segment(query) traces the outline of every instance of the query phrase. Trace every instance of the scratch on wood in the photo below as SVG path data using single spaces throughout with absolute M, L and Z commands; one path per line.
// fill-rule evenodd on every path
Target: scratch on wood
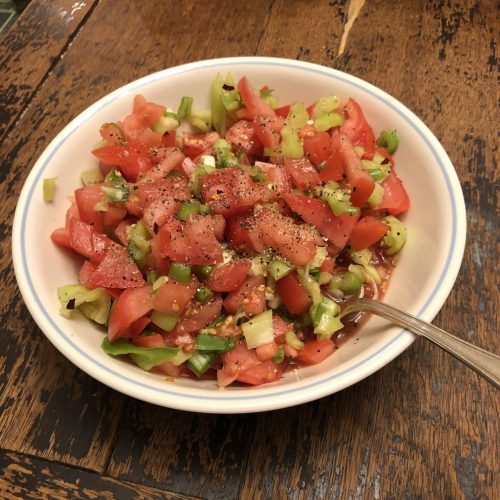
M 365 2 L 365 0 L 351 0 L 349 4 L 348 10 L 347 21 L 344 26 L 343 35 L 342 33 L 341 41 L 338 52 L 338 56 L 342 55 L 344 52 L 348 37 L 349 33 Z

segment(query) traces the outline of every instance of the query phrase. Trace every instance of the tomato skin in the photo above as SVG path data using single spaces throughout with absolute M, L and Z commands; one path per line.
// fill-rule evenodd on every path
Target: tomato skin
M 90 278 L 97 268 L 97 266 L 89 261 L 85 260 L 81 267 L 78 275 L 80 284 L 81 284 L 90 289 L 93 288 L 90 282 Z
M 191 134 L 185 131 L 183 135 L 184 144 L 183 151 L 185 155 L 191 159 L 194 159 L 203 154 L 213 154 L 213 145 L 221 136 L 216 132 L 210 132 L 206 134 Z
M 253 121 L 253 125 L 257 138 L 264 147 L 271 148 L 277 147 L 281 141 L 280 131 L 284 123 L 284 119 L 277 116 L 273 116 L 257 115 Z
M 223 257 L 221 244 L 217 239 L 215 233 L 215 226 L 211 216 L 195 216 L 191 215 L 185 223 L 183 223 L 176 219 L 172 219 L 161 227 L 158 233 L 159 241 L 162 245 L 160 256 L 163 258 L 167 257 L 176 262 L 182 262 L 196 265 L 215 264 L 223 261 Z
M 335 345 L 333 341 L 329 339 L 323 340 L 313 340 L 306 342 L 304 348 L 298 351 L 297 359 L 302 363 L 307 365 L 318 364 L 332 354 L 335 349 Z
M 139 336 L 133 339 L 132 343 L 135 345 L 146 348 L 163 348 L 167 347 L 166 343 L 163 338 L 162 334 L 156 333 L 158 334 Z M 148 319 L 149 318 L 142 317 L 135 321 L 140 321 L 144 319 Z M 131 324 L 134 325 L 135 322 Z M 132 325 L 130 328 L 132 329 Z
M 341 132 L 347 136 L 353 145 L 358 145 L 362 146 L 367 154 L 373 154 L 375 147 L 375 136 L 372 128 L 368 123 L 360 106 L 354 99 L 349 98 L 346 104 L 345 109 L 347 115 L 347 119 L 340 127 Z
M 331 136 L 326 132 L 319 132 L 311 136 L 304 137 L 303 142 L 304 152 L 307 158 L 309 158 L 312 164 L 316 166 L 327 160 L 330 154 L 331 146 Z
M 296 272 L 293 271 L 288 274 L 276 282 L 276 291 L 281 298 L 283 303 L 290 313 L 295 314 L 302 314 L 308 311 L 312 303 L 311 297 L 300 283 Z
M 280 379 L 284 368 L 283 364 L 276 364 L 268 359 L 255 367 L 248 370 L 239 372 L 236 380 L 251 385 L 259 385 L 276 381 Z
M 290 109 L 290 105 L 285 105 L 274 110 L 276 115 L 281 117 L 286 118 L 288 115 Z
M 100 263 L 104 258 L 107 253 L 109 248 L 116 245 L 110 238 L 96 231 L 88 224 L 77 219 L 71 219 L 69 223 L 69 237 L 71 248 L 83 256 L 88 258 L 94 263 Z
M 285 168 L 277 164 L 256 161 L 255 166 L 260 168 L 266 174 L 266 179 L 260 184 L 261 188 L 261 196 L 263 201 L 267 202 L 279 199 L 282 193 L 290 192 L 291 188 L 291 184 L 289 176 Z
M 287 171 L 295 187 L 300 190 L 305 190 L 315 186 L 321 183 L 321 180 L 318 172 L 313 165 L 307 158 L 295 159 L 290 159 L 286 158 L 284 163 L 286 171 Z
M 135 263 L 124 248 L 118 245 L 114 245 L 109 247 L 103 260 L 98 264 L 97 268 L 93 273 L 89 281 L 93 287 L 116 288 L 122 289 L 139 287 L 145 284 L 142 274 Z
M 384 195 L 380 205 L 376 208 L 386 210 L 393 215 L 397 215 L 408 210 L 410 206 L 410 200 L 401 180 L 397 176 L 393 170 L 390 174 L 381 184 L 384 189 Z
M 142 316 L 142 317 L 136 320 L 130 325 L 129 330 L 130 335 L 132 339 L 136 339 L 144 330 L 150 322 L 150 320 L 147 316 Z M 139 345 L 141 344 L 136 344 Z
M 213 321 L 219 317 L 221 313 L 223 302 L 219 296 L 217 296 L 212 300 L 204 305 L 193 302 L 190 303 L 183 316 L 173 331 L 176 335 L 195 332 L 205 327 L 209 323 Z
M 239 289 L 228 294 L 224 301 L 224 307 L 228 314 L 235 314 L 240 306 L 246 314 L 252 315 L 256 315 L 264 311 L 266 306 L 265 293 L 265 286 L 263 276 L 248 276 Z
M 93 184 L 77 189 L 74 193 L 80 219 L 88 224 L 92 225 L 95 230 L 102 233 L 103 227 L 102 212 L 94 210 L 95 205 L 102 201 L 103 195 L 100 184 Z
M 151 295 L 152 287 L 147 285 L 141 287 L 128 289 L 123 292 L 115 302 L 110 314 L 108 326 L 108 335 L 110 342 L 125 337 L 129 336 L 128 330 L 132 323 L 150 312 L 153 308 L 153 298 Z
M 249 214 L 241 214 L 227 219 L 225 233 L 226 238 L 232 248 L 240 251 L 251 252 L 255 252 L 252 239 L 246 227 L 247 226 L 246 221 Z
M 159 163 L 151 168 L 151 170 L 139 175 L 139 180 L 142 182 L 146 182 L 164 179 L 172 171 L 179 168 L 184 160 L 185 156 L 179 148 L 175 147 L 168 148 L 165 148 L 162 152 L 163 157 Z
M 212 291 L 219 292 L 231 292 L 240 288 L 244 281 L 251 267 L 251 261 L 247 259 L 241 259 L 239 260 L 229 262 L 213 270 L 207 281 L 207 285 Z
M 98 158 L 103 163 L 107 165 L 118 166 L 125 178 L 131 182 L 135 182 L 140 174 L 146 172 L 152 168 L 152 162 L 149 157 L 147 150 L 143 146 L 137 145 L 128 145 L 124 146 L 118 145 L 111 145 L 93 150 L 92 154 Z
M 170 279 L 156 290 L 153 301 L 154 309 L 172 315 L 182 315 L 188 305 L 194 297 L 198 283 L 198 282 L 194 276 L 188 284 L 181 283 L 174 280 Z
M 258 138 L 252 121 L 244 120 L 240 120 L 230 127 L 226 133 L 225 139 L 231 143 L 236 152 L 242 152 L 248 155 L 260 155 L 262 151 L 262 145 Z
M 387 231 L 387 225 L 375 217 L 371 216 L 366 216 L 358 221 L 351 234 L 350 239 L 351 247 L 356 251 L 367 248 L 381 239 Z
M 68 248 L 72 248 L 69 231 L 67 228 L 56 228 L 51 234 L 51 238 L 53 242 L 60 246 L 63 246 Z
M 337 182 L 345 180 L 346 176 L 345 171 L 346 165 L 344 157 L 342 153 L 342 145 L 339 132 L 334 131 L 332 135 L 330 147 L 330 152 L 326 160 L 325 166 L 320 173 L 320 177 L 323 182 L 332 181 L 337 181 Z
M 274 110 L 261 98 L 257 95 L 249 81 L 246 77 L 242 77 L 239 81 L 237 85 L 238 90 L 249 113 L 253 118 L 259 115 L 270 116 L 275 116 Z
M 240 213 L 249 209 L 260 199 L 260 193 L 255 184 L 247 173 L 235 168 L 223 168 L 201 177 L 201 191 L 203 199 L 210 207 L 214 213 L 222 215 L 226 217 Z
M 304 219 L 308 223 L 314 225 L 324 237 L 328 238 L 333 244 L 339 248 L 343 248 L 347 242 L 354 226 L 358 220 L 358 216 L 348 216 L 350 215 L 335 216 L 325 202 L 302 195 L 290 194 L 283 195 L 283 197 L 290 208 Z

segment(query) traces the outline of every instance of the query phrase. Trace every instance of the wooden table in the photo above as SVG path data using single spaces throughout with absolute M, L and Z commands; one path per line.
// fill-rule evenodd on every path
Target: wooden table
M 10 232 L 17 198 L 25 179 L 39 154 L 66 123 L 105 93 L 151 72 L 198 59 L 242 55 L 263 55 L 302 59 L 346 71 L 381 87 L 408 106 L 428 124 L 447 150 L 460 177 L 467 205 L 468 239 L 462 268 L 453 292 L 434 323 L 486 349 L 499 352 L 498 238 L 497 162 L 498 158 L 498 9 L 492 0 L 449 2 L 436 1 L 342 0 L 169 1 L 113 0 L 33 0 L 7 35 L 0 39 L 0 149 L 1 312 L 0 375 L 0 498 L 336 498 L 490 498 L 500 497 L 499 393 L 465 367 L 425 341 L 419 341 L 389 365 L 366 380 L 335 395 L 298 407 L 269 413 L 234 416 L 198 415 L 156 407 L 124 396 L 91 379 L 59 354 L 35 325 L 20 297 L 11 265 Z

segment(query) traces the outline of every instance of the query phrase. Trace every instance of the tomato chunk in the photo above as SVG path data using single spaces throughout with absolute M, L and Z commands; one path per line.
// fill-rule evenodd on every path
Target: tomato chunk
M 302 314 L 308 311 L 312 303 L 311 297 L 300 283 L 296 271 L 291 272 L 276 282 L 276 290 L 288 311 L 294 314 Z
M 326 132 L 319 132 L 311 136 L 306 136 L 303 140 L 304 152 L 307 158 L 309 158 L 313 165 L 317 166 L 321 163 L 327 160 L 330 154 L 331 146 L 331 140 L 330 135 Z
M 325 359 L 332 354 L 335 349 L 335 345 L 333 341 L 329 339 L 323 340 L 313 340 L 305 343 L 304 349 L 298 351 L 297 359 L 302 363 L 310 365 L 319 363 Z
M 356 251 L 369 247 L 381 239 L 387 231 L 387 225 L 375 217 L 371 216 L 366 216 L 358 221 L 351 234 L 350 239 L 351 247 Z
M 408 210 L 410 205 L 409 197 L 404 187 L 402 182 L 392 170 L 391 173 L 381 184 L 384 189 L 384 196 L 378 208 L 386 210 L 393 215 L 397 215 Z
M 150 312 L 153 308 L 153 299 L 151 295 L 152 286 L 143 286 L 137 288 L 129 289 L 124 291 L 115 302 L 110 314 L 108 326 L 108 335 L 110 342 L 122 337 L 130 336 L 128 330 L 132 323 Z
M 238 90 L 249 113 L 253 118 L 259 115 L 270 116 L 275 116 L 274 110 L 261 98 L 257 95 L 249 81 L 246 77 L 242 77 L 237 84 Z
M 216 292 L 231 292 L 236 290 L 241 287 L 251 267 L 251 262 L 247 259 L 241 259 L 239 260 L 229 262 L 213 270 L 208 279 L 207 284 L 210 289 Z
M 285 167 L 293 183 L 297 189 L 304 190 L 309 189 L 321 183 L 320 175 L 311 162 L 306 158 L 299 159 L 285 159 Z
M 230 314 L 235 314 L 240 306 L 246 314 L 255 315 L 264 311 L 266 303 L 265 298 L 265 289 L 264 278 L 261 276 L 250 277 L 252 276 L 246 278 L 240 288 L 228 294 L 224 301 L 224 309 Z
M 184 311 L 195 295 L 198 281 L 193 277 L 188 284 L 181 283 L 174 280 L 170 279 L 156 290 L 153 301 L 154 305 L 154 309 L 173 315 L 181 315 Z

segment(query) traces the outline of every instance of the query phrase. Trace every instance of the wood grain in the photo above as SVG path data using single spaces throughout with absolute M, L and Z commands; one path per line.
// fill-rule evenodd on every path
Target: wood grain
M 0 94 L 2 98 L 2 105 L 0 109 L 0 142 L 30 100 L 37 89 L 44 81 L 63 53 L 75 35 L 80 25 L 91 11 L 96 0 L 87 0 L 80 2 L 75 2 L 71 0 L 63 0 L 31 2 L 16 21 L 15 25 L 1 38 L 0 51 Z
M 127 499 L 146 500 L 146 499 L 185 500 L 193 498 L 168 492 L 138 484 L 129 483 L 87 471 L 77 469 L 35 458 L 13 453 L 0 452 L 0 497 L 5 500 L 30 499 L 49 499 L 58 500 L 64 498 L 75 499 L 90 499 L 123 500 Z
M 0 281 L 0 317 L 4 342 L 0 343 L 0 449 L 13 451 L 0 453 L 0 497 L 38 498 L 40 484 L 47 498 L 111 495 L 121 498 L 167 498 L 183 494 L 209 498 L 492 498 L 500 491 L 499 397 L 493 389 L 463 366 L 424 341 L 419 341 L 392 363 L 368 379 L 329 398 L 292 409 L 257 415 L 237 416 L 196 415 L 159 408 L 122 396 L 87 377 L 57 353 L 31 320 L 15 285 L 10 256 L 10 233 L 16 199 L 33 162 L 64 124 L 101 96 L 131 80 L 163 68 L 203 58 L 256 54 L 302 59 L 341 69 L 382 87 L 417 113 L 430 127 L 447 150 L 458 172 L 467 205 L 468 243 L 457 283 L 435 323 L 478 345 L 498 352 L 500 296 L 497 268 L 499 244 L 496 229 L 499 212 L 498 194 L 498 6 L 487 0 L 393 2 L 366 0 L 349 31 L 343 55 L 338 55 L 350 2 L 346 0 L 224 2 L 120 1 L 86 2 L 87 13 L 64 28 L 61 39 L 55 35 L 40 39 L 39 24 L 52 34 L 61 29 L 55 18 L 23 27 L 26 39 L 6 44 L 0 61 L 9 61 L 5 82 L 29 82 L 28 88 L 0 94 L 8 120 L 0 146 Z M 33 0 L 29 12 L 43 12 L 49 3 Z M 17 59 L 30 62 L 30 70 L 10 64 Z

